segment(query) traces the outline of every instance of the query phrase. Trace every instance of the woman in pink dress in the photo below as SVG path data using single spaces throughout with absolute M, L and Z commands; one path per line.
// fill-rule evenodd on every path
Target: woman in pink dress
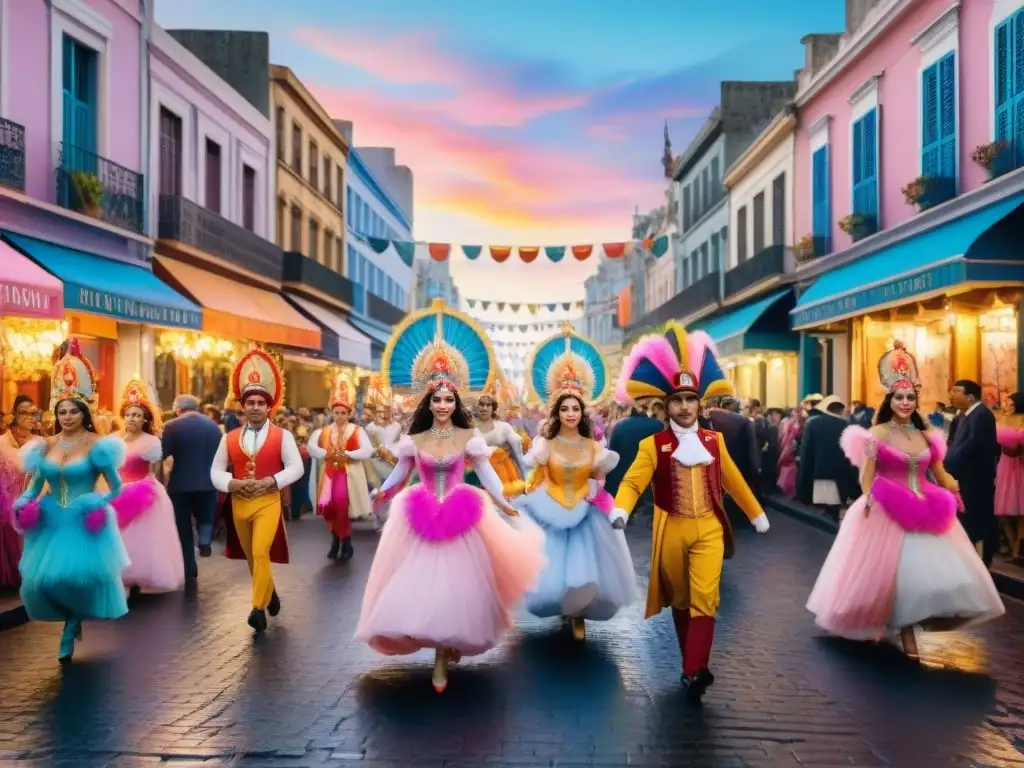
M 489 461 L 491 450 L 473 425 L 458 393 L 463 389 L 485 391 L 496 373 L 496 362 L 485 336 L 471 319 L 437 301 L 433 307 L 410 315 L 393 333 L 383 356 L 382 375 L 395 390 L 418 389 L 424 393 L 414 413 L 408 434 L 397 443 L 397 464 L 375 496 L 375 502 L 391 504 L 368 580 L 355 637 L 385 655 L 404 655 L 428 648 L 435 650 L 432 684 L 439 694 L 448 687 L 448 665 L 467 655 L 480 654 L 495 646 L 513 623 L 513 610 L 537 580 L 544 565 L 542 530 L 520 518 L 512 525 L 498 513 L 495 504 L 509 517 L 518 514 L 502 496 L 502 484 Z M 466 462 L 472 465 L 486 492 L 463 482 Z M 415 469 L 421 482 L 402 489 Z
M 1011 557 L 1015 559 L 1020 556 L 1021 544 L 1024 539 L 1024 526 L 1020 523 L 1024 516 L 1024 394 L 1018 392 L 1009 396 L 1014 411 L 1001 419 L 997 429 L 997 437 L 1001 451 L 996 480 L 995 513 L 1001 521 L 1004 534 L 1009 542 Z
M 124 488 L 112 504 L 115 510 L 126 504 L 143 509 L 122 531 L 122 538 L 131 563 L 122 573 L 124 585 L 136 591 L 167 592 L 183 588 L 185 578 L 183 558 L 172 505 L 165 488 L 154 475 L 153 470 L 162 460 L 161 440 L 157 435 L 161 425 L 161 414 L 148 397 L 146 385 L 135 377 L 125 386 L 120 411 L 123 428 L 122 437 L 127 447 L 126 460 L 121 472 Z
M 16 588 L 20 586 L 21 580 L 18 568 L 22 550 L 21 536 L 14 527 L 13 514 L 13 503 L 28 486 L 28 478 L 22 470 L 21 448 L 29 442 L 37 438 L 39 411 L 28 395 L 19 395 L 15 398 L 8 430 L 0 435 L 0 588 Z
M 780 457 L 778 461 L 778 471 L 777 486 L 786 497 L 795 497 L 796 492 L 797 470 L 796 462 L 799 439 L 801 435 L 806 412 L 802 406 L 793 410 L 790 416 L 785 419 L 779 428 L 779 443 Z
M 945 472 L 942 463 L 946 448 L 944 434 L 927 426 L 918 411 L 919 378 L 915 359 L 899 343 L 879 361 L 879 376 L 887 392 L 871 431 L 858 426 L 846 427 L 841 442 L 845 454 L 860 470 L 863 495 L 850 507 L 806 605 L 827 632 L 855 640 L 880 640 L 893 631 L 899 631 L 906 655 L 917 659 L 916 625 L 928 631 L 947 631 L 987 621 L 1006 612 L 988 572 L 957 518 L 959 500 L 957 482 Z M 925 474 L 929 469 L 939 484 L 932 483 Z

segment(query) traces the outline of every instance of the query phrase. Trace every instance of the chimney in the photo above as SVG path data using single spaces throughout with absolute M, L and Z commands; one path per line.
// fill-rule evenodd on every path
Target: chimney
M 353 146 L 353 121 L 334 119 L 333 122 L 335 126 L 343 136 L 348 145 L 351 147 Z
M 837 53 L 842 35 L 835 33 L 812 33 L 804 36 L 801 41 L 805 48 L 805 63 L 802 72 L 807 78 L 812 78 L 832 60 Z

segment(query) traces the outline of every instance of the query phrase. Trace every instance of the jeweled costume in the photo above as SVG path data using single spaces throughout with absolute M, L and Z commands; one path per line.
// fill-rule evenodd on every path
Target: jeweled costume
M 351 520 L 370 519 L 372 512 L 364 463 L 373 453 L 373 447 L 367 434 L 356 423 L 348 422 L 343 430 L 333 423 L 315 431 L 306 445 L 311 457 L 316 460 L 316 490 L 314 497 L 317 512 L 327 523 L 332 539 L 328 558 L 348 560 L 353 556 Z M 352 398 L 348 384 L 340 375 L 334 385 L 329 404 L 329 414 L 339 407 L 352 414 Z
M 637 457 L 621 481 L 615 501 L 615 517 L 630 514 L 647 485 L 652 485 L 655 503 L 650 576 L 645 617 L 655 616 L 665 607 L 671 608 L 683 664 L 683 675 L 692 697 L 698 699 L 713 681 L 709 666 L 719 600 L 723 558 L 733 555 L 733 533 L 723 505 L 723 492 L 730 494 L 758 530 L 767 530 L 767 518 L 728 452 L 721 434 L 696 426 L 685 429 L 670 421 L 670 427 L 640 442 Z M 667 399 L 689 393 L 703 401 L 710 397 L 732 394 L 732 388 L 719 365 L 709 338 L 701 332 L 689 334 L 672 322 L 664 335 L 645 337 L 634 348 L 624 363 L 618 390 L 619 400 L 657 397 Z
M 468 655 L 482 653 L 496 645 L 513 622 L 513 611 L 527 589 L 533 585 L 543 564 L 541 531 L 531 524 L 505 522 L 486 493 L 463 483 L 465 463 L 472 463 L 489 494 L 501 500 L 502 487 L 489 462 L 490 450 L 479 435 L 456 429 L 450 438 L 458 450 L 438 457 L 420 449 L 416 440 L 427 435 L 403 437 L 398 446 L 398 463 L 382 488 L 378 501 L 391 501 L 391 512 L 385 524 L 366 588 L 355 638 L 388 655 L 409 654 L 423 648 Z M 439 391 L 481 390 L 495 374 L 496 361 L 483 333 L 471 319 L 437 301 L 431 308 L 410 315 L 393 333 L 384 353 L 381 370 L 395 390 L 418 391 L 427 399 Z M 404 488 L 415 469 L 422 482 Z
M 282 511 L 281 490 L 302 478 L 304 466 L 292 433 L 273 425 L 272 417 L 283 393 L 281 374 L 274 360 L 263 350 L 253 349 L 241 358 L 231 375 L 235 399 L 244 406 L 247 396 L 261 396 L 268 405 L 268 418 L 257 430 L 248 423 L 227 433 L 222 439 L 211 470 L 211 480 L 219 492 L 230 493 L 231 512 L 224 520 L 227 540 L 225 554 L 230 559 L 246 559 L 252 576 L 252 609 L 248 623 L 258 632 L 266 628 L 265 612 L 275 617 L 280 609 L 280 601 L 273 583 L 271 563 L 287 564 L 289 560 L 288 542 Z M 230 480 L 263 480 L 273 477 L 275 481 L 270 490 L 252 498 L 229 490 Z
M 525 462 L 534 469 L 530 476 L 528 493 L 515 501 L 515 506 L 544 530 L 548 562 L 536 590 L 527 597 L 527 610 L 539 617 L 561 616 L 571 620 L 576 638 L 584 637 L 583 620 L 607 620 L 637 599 L 638 591 L 631 557 L 623 531 L 613 529 L 608 513 L 612 511 L 611 498 L 603 490 L 603 475 L 615 467 L 619 456 L 588 437 L 571 444 L 557 438 L 536 437 Z M 531 357 L 528 379 L 532 395 L 548 404 L 549 410 L 566 394 L 577 399 L 584 413 L 588 403 L 604 397 L 609 388 L 609 371 L 597 347 L 568 328 L 539 344 Z

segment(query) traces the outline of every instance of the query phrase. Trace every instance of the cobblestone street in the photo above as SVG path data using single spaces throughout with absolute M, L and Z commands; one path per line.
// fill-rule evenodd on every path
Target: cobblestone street
M 678 688 L 679 661 L 669 616 L 643 623 L 640 605 L 608 624 L 590 624 L 586 645 L 576 645 L 555 624 L 523 618 L 505 646 L 456 666 L 446 695 L 432 692 L 429 654 L 394 660 L 379 656 L 351 640 L 376 537 L 367 532 L 357 539 L 357 558 L 347 566 L 325 560 L 326 538 L 321 521 L 307 518 L 290 526 L 295 565 L 276 568 L 284 609 L 265 636 L 254 641 L 245 621 L 250 596 L 246 569 L 219 556 L 201 562 L 200 594 L 144 597 L 125 620 L 87 626 L 72 667 L 62 673 L 56 661 L 59 626 L 34 623 L 0 634 L 0 764 L 22 766 L 236 765 L 275 768 L 323 765 L 358 768 L 477 768 L 481 766 L 710 766 L 734 768 L 872 766 L 919 768 L 1024 766 L 1024 606 L 1009 603 L 1007 618 L 969 634 L 924 637 L 920 645 L 925 664 L 915 667 L 890 647 L 860 647 L 819 637 L 803 605 L 831 537 L 776 512 L 769 536 L 740 532 L 737 558 L 727 564 L 714 667 L 717 679 L 701 710 L 687 706 Z M 646 579 L 648 531 L 631 532 L 636 567 Z

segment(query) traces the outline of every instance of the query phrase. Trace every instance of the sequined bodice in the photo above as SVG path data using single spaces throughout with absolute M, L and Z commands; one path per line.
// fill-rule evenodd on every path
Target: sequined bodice
M 909 489 L 920 497 L 923 488 L 926 484 L 935 485 L 926 478 L 926 473 L 933 458 L 932 448 L 913 455 L 907 454 L 886 443 L 879 441 L 878 446 L 878 454 L 876 464 L 876 477 L 883 477 Z
M 68 504 L 84 494 L 91 493 L 95 490 L 100 474 L 88 457 L 82 458 L 62 465 L 44 457 L 41 461 L 39 470 L 49 487 L 51 494 L 55 495 L 64 507 Z
M 568 508 L 576 506 L 588 493 L 588 481 L 594 465 L 594 452 L 592 447 L 588 445 L 578 452 L 578 457 L 574 457 L 577 452 L 561 454 L 551 453 L 546 466 L 548 482 L 547 487 L 548 493 L 561 505 Z
M 418 451 L 416 461 L 417 471 L 424 487 L 430 490 L 439 499 L 443 499 L 450 489 L 463 482 L 465 467 L 465 458 L 462 452 L 457 453 L 447 457 L 439 458 L 422 451 Z

